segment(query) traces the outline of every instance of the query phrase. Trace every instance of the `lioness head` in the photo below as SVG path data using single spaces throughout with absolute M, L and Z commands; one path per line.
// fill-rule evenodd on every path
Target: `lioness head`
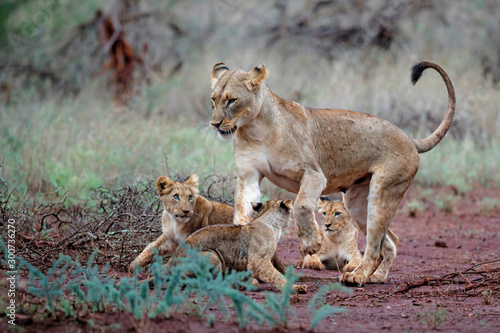
M 319 212 L 323 215 L 323 232 L 326 234 L 333 234 L 346 227 L 350 223 L 351 217 L 342 201 L 331 201 L 318 199 Z
M 264 81 L 269 74 L 264 64 L 261 65 L 248 72 L 241 70 L 231 70 L 223 63 L 218 63 L 214 65 L 211 75 L 211 79 L 213 92 L 211 98 L 213 111 L 210 123 L 212 128 L 219 133 L 220 137 L 225 140 L 232 140 L 238 128 L 243 126 L 256 117 L 260 111 L 262 104 L 262 98 L 261 89 L 264 85 Z
M 170 178 L 163 176 L 158 178 L 156 183 L 157 191 L 165 211 L 170 214 L 172 219 L 179 222 L 187 222 L 193 214 L 198 194 L 198 177 L 192 173 L 188 180 L 183 183 L 179 182 L 173 182 Z
M 293 207 L 292 203 L 294 203 L 289 199 L 284 201 L 275 199 L 273 199 L 263 203 L 252 203 L 252 207 L 257 213 L 256 220 L 267 214 L 269 219 L 265 219 L 271 224 L 277 225 L 282 228 L 286 228 L 288 225 L 290 217 L 290 213 Z

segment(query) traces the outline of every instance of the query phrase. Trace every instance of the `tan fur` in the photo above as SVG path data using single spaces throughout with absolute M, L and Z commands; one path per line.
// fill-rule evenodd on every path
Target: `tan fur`
M 366 249 L 362 262 L 354 271 L 343 273 L 342 282 L 363 285 L 367 282 L 384 282 L 396 255 L 397 237 L 388 229 L 400 201 L 417 172 L 419 163 L 419 153 L 429 150 L 439 143 L 451 125 L 455 108 L 455 97 L 453 87 L 446 73 L 437 64 L 427 61 L 414 65 L 413 82 L 417 81 L 424 69 L 431 68 L 437 70 L 445 81 L 449 98 L 448 110 L 440 127 L 426 139 L 412 140 L 402 130 L 385 120 L 363 113 L 341 110 L 308 108 L 297 103 L 280 98 L 269 90 L 263 82 L 269 73 L 263 64 L 248 72 L 239 69 L 230 71 L 224 63 L 215 65 L 211 77 L 213 89 L 211 126 L 224 139 L 233 139 L 237 173 L 234 224 L 245 224 L 250 220 L 251 202 L 260 201 L 260 183 L 265 176 L 277 186 L 297 194 L 293 210 L 302 254 L 314 254 L 320 249 L 322 240 L 314 215 L 316 201 L 320 195 L 343 191 L 345 204 L 349 212 L 367 237 Z
M 185 183 L 177 182 L 173 182 L 170 178 L 163 176 L 158 178 L 156 185 L 158 195 L 163 205 L 164 209 L 162 216 L 162 235 L 156 240 L 148 245 L 130 265 L 129 270 L 132 274 L 134 266 L 143 267 L 152 261 L 154 254 L 154 247 L 158 250 L 159 255 L 168 255 L 173 253 L 181 241 L 183 241 L 194 232 L 209 225 L 220 224 L 233 224 L 234 208 L 228 205 L 208 200 L 202 196 L 198 194 L 198 177 L 192 173 Z M 273 258 L 273 263 L 280 272 L 284 272 L 285 268 L 277 254 Z M 177 195 L 178 199 L 173 197 Z
M 272 258 L 276 250 L 278 241 L 281 235 L 282 229 L 288 226 L 292 204 L 292 200 L 281 201 L 273 199 L 265 203 L 253 206 L 258 212 L 258 218 L 246 225 L 212 225 L 197 231 L 185 239 L 185 243 L 191 247 L 210 257 L 210 262 L 224 272 L 233 270 L 242 271 L 253 270 L 253 283 L 256 284 L 258 280 L 271 284 L 281 291 L 286 283 L 286 278 L 272 265 Z M 185 257 L 186 253 L 184 247 L 179 247 L 166 265 L 167 269 L 176 263 L 176 258 Z M 306 292 L 307 286 L 303 285 L 293 285 L 294 290 L 298 292 Z
M 322 230 L 323 240 L 320 250 L 315 254 L 311 255 L 307 254 L 300 260 L 296 264 L 297 267 L 320 270 L 328 269 L 329 270 L 337 270 L 352 271 L 358 266 L 362 259 L 358 246 L 358 231 L 353 224 L 351 216 L 346 209 L 342 201 L 328 201 L 318 199 L 319 212 L 323 214 L 323 226 Z

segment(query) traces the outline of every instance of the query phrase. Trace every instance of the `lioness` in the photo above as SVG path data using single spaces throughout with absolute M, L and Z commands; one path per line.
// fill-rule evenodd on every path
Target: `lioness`
M 211 96 L 213 111 L 210 123 L 212 128 L 225 140 L 233 139 L 237 174 L 234 224 L 245 224 L 250 220 L 251 202 L 260 201 L 260 183 L 265 176 L 277 186 L 297 194 L 293 210 L 302 254 L 314 254 L 321 248 L 321 235 L 314 216 L 316 201 L 320 195 L 342 191 L 347 209 L 367 238 L 366 250 L 359 266 L 353 272 L 344 272 L 341 279 L 345 283 L 363 285 L 368 281 L 381 283 L 386 281 L 389 270 L 396 255 L 398 238 L 389 227 L 399 203 L 418 170 L 419 162 L 418 154 L 431 150 L 441 141 L 451 125 L 455 110 L 455 93 L 450 79 L 441 67 L 429 61 L 424 61 L 413 66 L 411 75 L 414 85 L 426 68 L 433 68 L 442 76 L 448 91 L 448 109 L 439 128 L 426 139 L 412 140 L 399 128 L 385 120 L 363 113 L 331 109 L 313 109 L 278 97 L 264 83 L 268 73 L 264 63 L 248 72 L 239 69 L 231 70 L 222 62 L 214 66 L 211 75 L 213 92 Z
M 246 225 L 213 225 L 196 231 L 185 240 L 186 244 L 193 248 L 210 257 L 210 262 L 224 272 L 234 270 L 240 271 L 253 270 L 253 277 L 252 284 L 257 285 L 259 280 L 274 285 L 277 289 L 282 290 L 286 283 L 286 279 L 273 265 L 271 260 L 277 248 L 277 243 L 281 235 L 282 229 L 287 227 L 292 207 L 292 200 L 281 201 L 274 199 L 264 203 L 253 203 L 252 207 L 258 214 L 255 220 Z M 167 269 L 178 262 L 175 258 L 186 257 L 185 247 L 178 247 L 166 265 Z M 294 290 L 298 292 L 306 292 L 307 285 L 293 285 Z
M 323 219 L 323 241 L 320 249 L 317 253 L 312 255 L 306 254 L 303 259 L 297 261 L 296 266 L 303 268 L 319 270 L 327 269 L 332 270 L 337 270 L 352 271 L 358 266 L 362 259 L 358 246 L 358 231 L 353 224 L 351 216 L 346 209 L 343 201 L 331 201 L 318 199 L 319 212 L 322 213 Z
M 145 266 L 152 261 L 154 255 L 153 248 L 158 250 L 159 255 L 167 255 L 173 253 L 176 249 L 181 241 L 185 240 L 192 233 L 206 226 L 216 224 L 232 224 L 233 220 L 234 208 L 228 205 L 208 200 L 198 193 L 198 178 L 195 174 L 191 174 L 188 180 L 183 183 L 173 181 L 169 178 L 164 176 L 158 178 L 156 184 L 157 192 L 163 205 L 164 209 L 162 213 L 162 235 L 156 240 L 148 245 L 129 266 L 129 272 L 132 273 L 135 266 L 140 267 Z M 278 270 L 283 273 L 286 269 L 276 254 L 273 258 L 273 263 Z

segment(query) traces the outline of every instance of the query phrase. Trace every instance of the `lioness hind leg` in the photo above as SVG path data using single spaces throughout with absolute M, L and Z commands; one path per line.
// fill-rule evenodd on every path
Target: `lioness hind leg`
M 392 266 L 397 253 L 397 247 L 399 242 L 399 238 L 389 229 L 385 238 L 384 243 L 382 247 L 382 253 L 383 259 L 381 263 L 377 269 L 369 279 L 368 283 L 384 283 L 387 279 L 390 270 Z
M 365 187 L 357 190 L 353 190 L 350 197 L 349 190 L 346 194 L 346 205 L 348 210 L 358 223 L 362 231 L 366 231 L 366 248 L 363 259 L 357 268 L 351 272 L 345 272 L 342 276 L 341 281 L 349 284 L 364 285 L 379 266 L 382 260 L 381 251 L 385 242 L 384 238 L 401 199 L 413 178 L 411 174 L 403 181 L 400 174 L 397 175 L 398 183 L 395 183 L 387 169 L 385 172 L 380 172 L 380 175 L 374 174 L 371 179 L 369 187 L 369 197 Z M 367 200 L 367 205 L 363 213 L 362 203 Z M 366 224 L 363 226 L 362 215 L 366 217 Z M 394 256 L 388 260 L 392 263 Z M 388 268 L 383 271 L 388 274 Z

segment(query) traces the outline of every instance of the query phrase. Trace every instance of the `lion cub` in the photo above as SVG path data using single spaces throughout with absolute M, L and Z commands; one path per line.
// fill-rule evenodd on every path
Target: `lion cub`
M 318 199 L 317 203 L 323 216 L 323 229 L 322 227 L 323 240 L 322 245 L 318 253 L 311 255 L 307 255 L 296 263 L 296 267 L 319 270 L 327 269 L 332 270 L 338 269 L 339 270 L 343 268 L 344 271 L 352 271 L 358 266 L 362 259 L 358 246 L 358 231 L 353 224 L 351 216 L 346 209 L 343 202 L 339 201 L 331 201 Z
M 282 229 L 288 226 L 292 204 L 292 200 L 281 201 L 275 199 L 262 203 L 253 203 L 252 207 L 258 214 L 256 219 L 246 225 L 214 225 L 198 230 L 186 239 L 185 243 L 205 255 L 209 256 L 211 263 L 222 271 L 229 270 L 235 270 L 239 271 L 252 270 L 253 274 L 252 284 L 257 285 L 259 280 L 271 284 L 281 291 L 286 283 L 285 277 L 273 266 L 272 259 L 276 251 L 278 241 L 281 235 Z M 169 268 L 178 262 L 174 258 L 185 257 L 186 253 L 184 247 L 178 247 L 165 267 Z M 306 293 L 307 285 L 293 285 L 295 292 Z
M 153 248 L 158 250 L 159 255 L 167 255 L 173 253 L 178 246 L 180 242 L 187 238 L 192 233 L 206 226 L 216 224 L 232 224 L 233 220 L 234 208 L 228 205 L 208 200 L 202 196 L 198 195 L 198 177 L 192 173 L 188 180 L 183 183 L 179 182 L 173 182 L 170 178 L 163 176 L 158 178 L 156 183 L 157 191 L 164 208 L 162 215 L 162 235 L 155 241 L 149 244 L 135 260 L 129 265 L 129 272 L 133 271 L 134 266 L 143 267 L 152 261 L 154 255 Z
M 198 194 L 198 177 L 192 173 L 188 180 L 183 183 L 179 182 L 173 182 L 170 178 L 163 176 L 158 178 L 156 183 L 157 191 L 164 208 L 162 215 L 162 235 L 156 240 L 148 245 L 130 265 L 128 270 L 132 274 L 134 266 L 143 267 L 152 261 L 154 256 L 153 247 L 158 250 L 159 255 L 165 255 L 172 254 L 176 249 L 181 241 L 183 241 L 194 232 L 209 225 L 220 224 L 233 224 L 234 208 L 228 205 L 208 200 L 202 196 Z M 273 264 L 282 274 L 285 270 L 285 267 L 276 253 L 273 257 Z

